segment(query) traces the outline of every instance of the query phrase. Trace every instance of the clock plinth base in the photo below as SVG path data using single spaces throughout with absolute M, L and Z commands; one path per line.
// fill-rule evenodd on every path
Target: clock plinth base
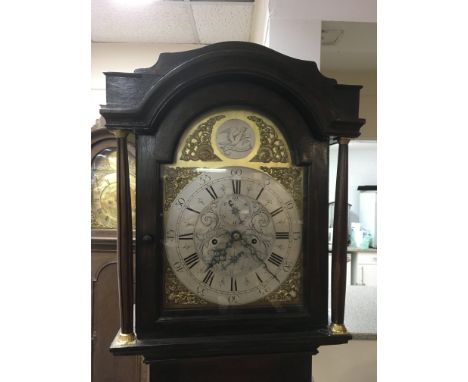
M 284 353 L 280 354 L 246 355 L 236 356 L 213 357 L 182 359 L 178 360 L 150 361 L 150 382 L 216 382 L 220 381 L 227 382 L 312 382 L 312 353 Z

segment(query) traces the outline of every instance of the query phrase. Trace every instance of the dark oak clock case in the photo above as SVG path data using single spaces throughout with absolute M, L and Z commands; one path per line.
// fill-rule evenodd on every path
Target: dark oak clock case
M 218 356 L 217 366 L 224 370 L 233 359 L 223 361 L 223 356 L 235 357 L 248 370 L 253 358 L 245 358 L 245 354 L 256 354 L 259 366 L 263 361 L 273 366 L 278 378 L 279 365 L 285 366 L 284 362 L 300 362 L 303 367 L 298 373 L 310 376 L 310 361 L 305 361 L 320 345 L 344 343 L 351 339 L 349 334 L 331 335 L 328 330 L 328 152 L 330 142 L 341 137 L 357 137 L 364 121 L 358 118 L 360 86 L 339 85 L 319 72 L 315 63 L 293 59 L 256 44 L 233 42 L 225 42 L 186 52 L 162 54 L 155 66 L 130 73 L 107 73 L 107 104 L 101 108 L 108 129 L 133 132 L 136 136 L 137 175 L 136 220 L 136 273 L 135 330 L 138 341 L 127 346 L 112 346 L 114 354 L 143 354 L 152 367 L 151 372 L 162 376 L 170 369 L 173 377 L 164 380 L 185 381 L 179 361 L 159 362 L 163 360 Z M 172 310 L 163 307 L 163 254 L 161 165 L 173 162 L 176 148 L 183 133 L 193 121 L 211 110 L 224 107 L 236 107 L 262 113 L 278 126 L 288 143 L 294 165 L 304 167 L 304 194 L 302 256 L 303 266 L 303 302 L 292 306 L 247 308 L 237 307 Z M 184 361 L 184 370 L 192 370 L 192 381 L 199 374 L 206 359 Z M 293 379 L 267 379 L 256 379 L 256 381 L 307 380 L 307 376 Z M 300 353 L 292 357 L 285 353 Z M 211 381 L 209 374 L 202 374 Z

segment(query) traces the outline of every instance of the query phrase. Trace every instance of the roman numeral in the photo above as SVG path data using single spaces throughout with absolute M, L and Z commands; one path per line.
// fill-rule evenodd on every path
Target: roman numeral
M 257 278 L 262 284 L 263 282 L 263 280 L 261 278 L 258 274 L 258 273 L 255 272 Z
M 261 195 L 264 190 L 264 188 L 261 188 L 261 189 L 256 198 L 257 201 L 259 199 Z
M 189 210 L 195 213 L 200 214 L 200 212 L 189 207 L 187 207 L 187 210 Z
M 273 217 L 282 212 L 283 210 L 282 206 L 281 208 L 280 206 L 279 208 L 271 212 L 270 213 L 272 217 Z
M 211 286 L 214 277 L 214 273 L 210 268 L 206 274 L 203 280 L 204 283 L 210 286 Z
M 276 232 L 276 239 L 289 239 L 289 232 Z
M 197 253 L 194 253 L 184 258 L 184 260 L 189 269 L 193 268 L 199 261 L 199 257 Z
M 231 277 L 231 291 L 237 291 L 237 280 Z
M 185 234 L 179 235 L 178 239 L 181 240 L 193 240 L 193 233 L 189 233 Z
M 283 257 L 274 253 L 272 253 L 268 259 L 269 262 L 277 266 L 280 266 L 283 260 Z
M 241 192 L 241 180 L 236 180 L 232 179 L 232 185 L 234 194 L 240 194 Z
M 213 190 L 213 186 L 211 186 L 205 189 L 213 199 L 217 199 L 218 197 L 214 189 Z

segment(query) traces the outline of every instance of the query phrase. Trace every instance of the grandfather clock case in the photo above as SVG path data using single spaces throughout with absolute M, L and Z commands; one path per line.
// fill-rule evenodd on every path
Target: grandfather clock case
M 100 109 L 108 130 L 115 135 L 117 150 L 117 258 L 120 316 L 120 327 L 109 350 L 116 356 L 143 356 L 150 369 L 150 380 L 162 382 L 202 381 L 311 382 L 312 357 L 320 346 L 343 344 L 352 339 L 343 322 L 346 282 L 348 142 L 357 137 L 365 121 L 359 118 L 359 93 L 361 86 L 340 84 L 322 75 L 314 62 L 297 60 L 256 44 L 237 42 L 224 42 L 185 52 L 161 54 L 155 65 L 129 73 L 105 73 L 107 104 Z M 328 313 L 328 216 L 329 148 L 331 144 L 339 144 L 331 276 L 331 318 Z M 129 133 L 135 136 L 136 174 L 136 213 L 132 218 L 129 165 L 127 141 Z

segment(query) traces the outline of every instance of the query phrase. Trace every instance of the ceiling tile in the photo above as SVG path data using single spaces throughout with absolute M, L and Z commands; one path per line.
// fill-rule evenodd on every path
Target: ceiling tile
M 175 1 L 146 3 L 142 1 L 126 2 L 122 0 L 92 0 L 92 40 L 96 42 L 146 42 L 193 43 L 198 42 L 194 32 L 193 23 L 189 3 Z
M 251 22 L 253 7 L 252 3 L 228 3 L 193 3 L 191 4 L 200 42 L 203 44 L 209 44 L 224 41 L 249 41 Z

